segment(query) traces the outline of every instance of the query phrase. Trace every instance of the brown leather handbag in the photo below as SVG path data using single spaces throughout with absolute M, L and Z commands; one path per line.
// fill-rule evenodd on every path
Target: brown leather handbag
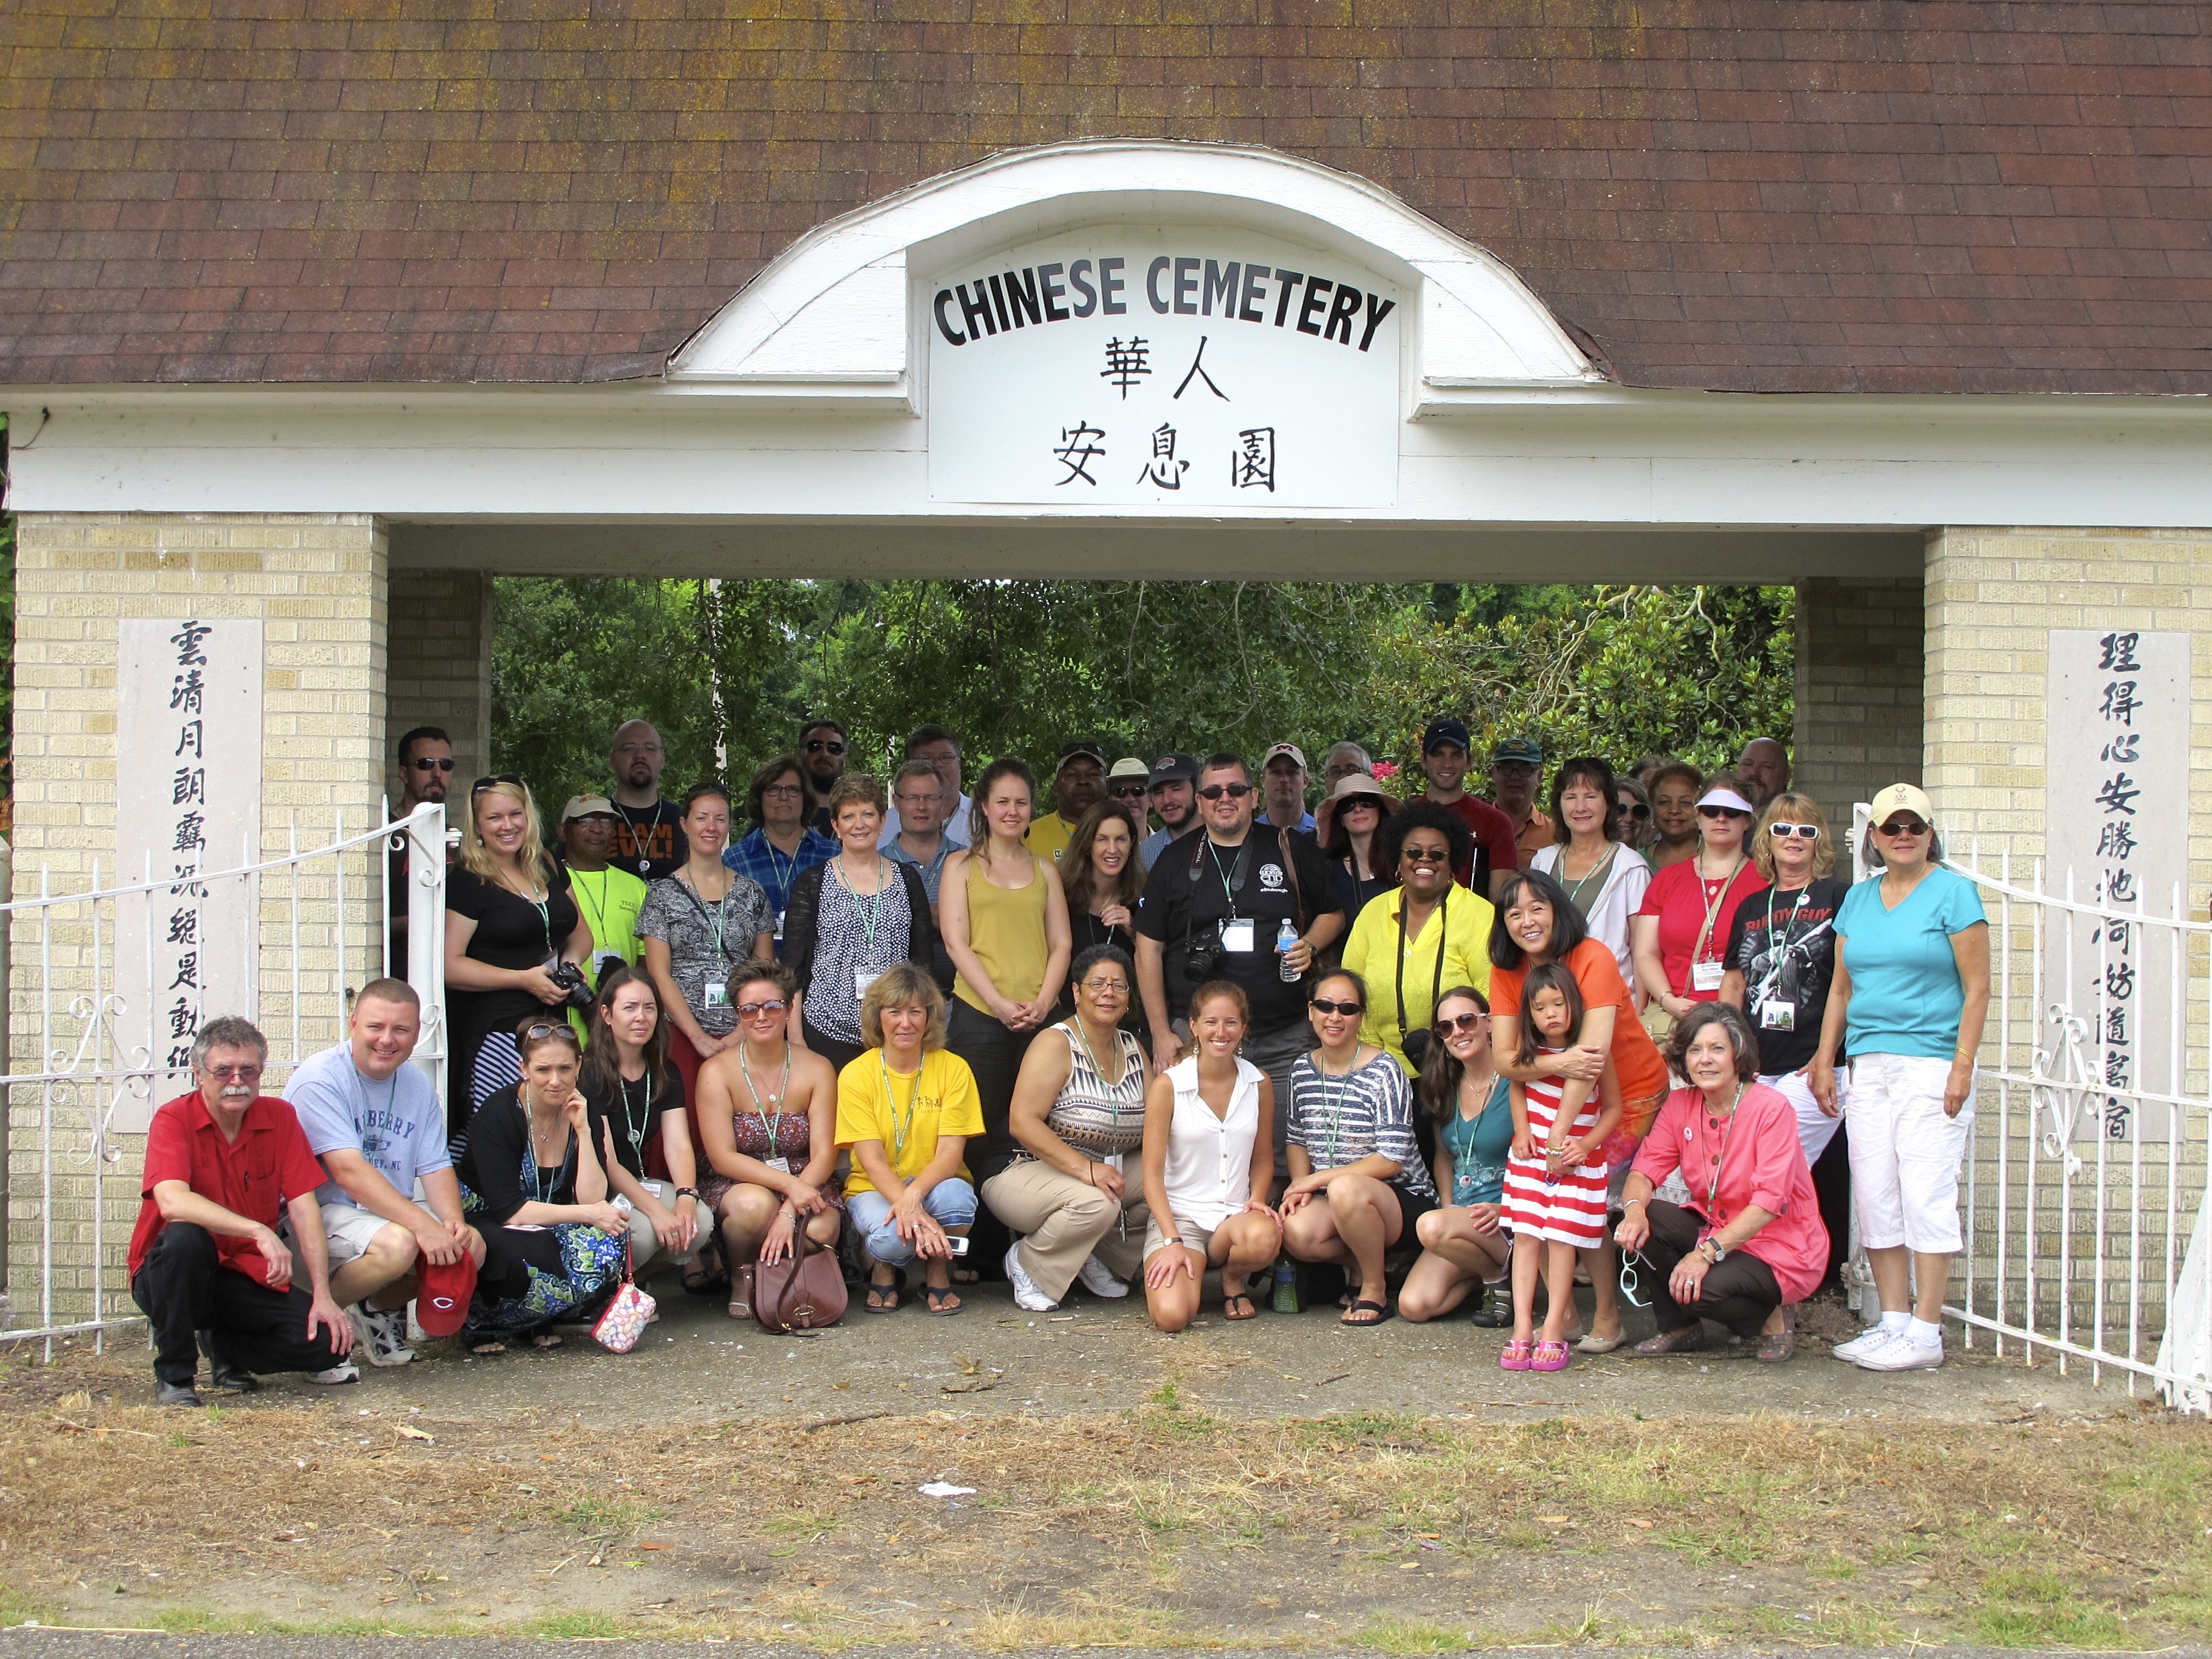
M 757 1261 L 753 1268 L 751 1310 L 759 1327 L 770 1334 L 821 1328 L 836 1324 L 845 1314 L 849 1300 L 836 1252 L 810 1239 L 802 1221 L 793 1228 L 793 1253 L 775 1262 Z

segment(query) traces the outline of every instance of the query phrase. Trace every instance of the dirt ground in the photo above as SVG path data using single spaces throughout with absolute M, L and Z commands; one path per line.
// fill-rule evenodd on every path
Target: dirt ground
M 817 1337 L 771 1339 L 665 1284 L 663 1318 L 633 1356 L 605 1355 L 580 1331 L 557 1350 L 478 1360 L 438 1344 L 415 1364 L 330 1390 L 291 1377 L 199 1412 L 155 1412 L 143 1344 L 9 1356 L 0 1384 L 0 1615 L 101 1629 L 691 1638 L 836 1648 L 894 1642 L 996 1652 L 1045 1646 L 1346 1647 L 1421 1654 L 1485 1644 L 1929 1644 L 2160 1648 L 2212 1630 L 2212 1431 L 2088 1380 L 1978 1351 L 1936 1372 L 1881 1377 L 1829 1360 L 1817 1339 L 1778 1369 L 1726 1345 L 1659 1362 L 1615 1353 L 1548 1376 L 1498 1371 L 1499 1334 L 1449 1323 L 1341 1329 L 1331 1309 L 1159 1335 L 1135 1304 L 1080 1301 L 1057 1315 L 1020 1314 L 991 1285 L 957 1318 L 860 1314 Z M 1840 1309 L 1814 1308 L 1808 1322 L 1844 1335 Z

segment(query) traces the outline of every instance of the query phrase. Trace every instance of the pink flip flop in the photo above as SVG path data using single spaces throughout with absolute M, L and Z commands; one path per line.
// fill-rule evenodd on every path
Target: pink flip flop
M 1507 1342 L 1501 1352 L 1498 1361 L 1500 1369 L 1509 1370 L 1525 1370 L 1530 1369 L 1531 1343 L 1526 1340 L 1514 1339 Z
M 1543 1341 L 1535 1345 L 1533 1358 L 1528 1364 L 1528 1369 L 1538 1371 L 1555 1372 L 1567 1369 L 1571 1362 L 1568 1346 L 1564 1341 Z

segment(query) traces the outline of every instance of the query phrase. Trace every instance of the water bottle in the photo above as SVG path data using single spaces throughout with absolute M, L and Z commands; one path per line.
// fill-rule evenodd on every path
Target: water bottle
M 1301 978 L 1300 972 L 1290 964 L 1288 952 L 1299 943 L 1299 935 L 1292 921 L 1286 918 L 1281 923 L 1276 943 L 1279 957 L 1279 976 L 1283 981 L 1295 983 Z
M 1297 1314 L 1303 1310 L 1297 1284 L 1296 1265 L 1286 1253 L 1279 1258 L 1273 1270 L 1271 1302 L 1273 1311 L 1281 1314 Z

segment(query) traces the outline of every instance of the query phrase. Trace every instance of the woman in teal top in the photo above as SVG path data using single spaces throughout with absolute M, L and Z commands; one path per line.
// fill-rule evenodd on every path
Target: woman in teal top
M 1835 974 L 1809 1080 L 1815 1098 L 1831 1115 L 1838 1109 L 1838 1054 L 1849 1054 L 1839 1097 L 1848 1140 L 1855 1208 L 1883 1311 L 1881 1324 L 1833 1352 L 1866 1369 L 1887 1371 L 1938 1367 L 1943 1359 L 1941 1319 L 1951 1259 L 1962 1248 L 1957 1176 L 1972 1127 L 1975 1062 L 1990 998 L 1990 948 L 1984 912 L 1972 883 L 1943 866 L 1929 797 L 1913 786 L 1898 783 L 1875 795 L 1868 844 L 1885 873 L 1853 887 L 1837 912 Z
M 1431 1042 L 1415 1086 L 1417 1099 L 1436 1124 L 1437 1146 L 1432 1170 L 1444 1206 L 1419 1217 L 1414 1231 L 1424 1249 L 1399 1291 L 1399 1316 L 1418 1323 L 1448 1314 L 1474 1295 L 1473 1323 L 1495 1328 L 1509 1317 L 1503 1301 L 1509 1243 L 1498 1223 L 1501 1194 L 1513 1130 L 1506 1080 L 1497 1073 L 1492 1050 L 1488 1001 L 1470 985 L 1446 990 L 1436 1005 Z

